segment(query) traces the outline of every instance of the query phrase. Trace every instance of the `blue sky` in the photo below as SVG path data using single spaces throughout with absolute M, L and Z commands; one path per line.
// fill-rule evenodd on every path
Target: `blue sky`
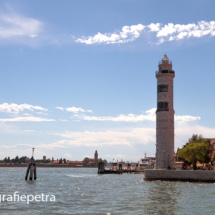
M 36 148 L 35 155 L 38 159 L 45 155 L 50 158 L 66 158 L 72 160 L 81 160 L 86 156 L 93 157 L 94 151 L 98 150 L 99 156 L 110 161 L 120 159 L 132 161 L 136 161 L 146 153 L 150 156 L 154 156 L 155 150 L 155 133 L 156 83 L 155 72 L 158 68 L 158 61 L 166 54 L 173 63 L 173 68 L 177 74 L 174 80 L 175 138 L 175 148 L 180 147 L 194 133 L 201 134 L 205 137 L 215 138 L 214 113 L 215 102 L 214 95 L 214 83 L 215 77 L 214 68 L 215 28 L 214 1 L 144 1 L 140 0 L 94 1 L 81 0 L 77 1 L 1 1 L 0 3 L 0 63 L 1 67 L 0 90 L 0 158 L 18 156 L 30 156 L 32 147 Z

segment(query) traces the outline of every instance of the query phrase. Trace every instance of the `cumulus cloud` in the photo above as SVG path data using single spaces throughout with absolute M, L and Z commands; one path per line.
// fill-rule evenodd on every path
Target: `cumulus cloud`
M 85 37 L 80 38 L 75 41 L 79 43 L 92 44 L 114 44 L 125 43 L 133 41 L 139 37 L 141 32 L 148 33 L 156 33 L 156 37 L 159 41 L 155 44 L 160 44 L 166 41 L 181 40 L 186 38 L 197 37 L 202 37 L 208 35 L 215 36 L 215 21 L 205 22 L 207 21 L 200 21 L 196 23 L 180 24 L 169 23 L 164 25 L 161 23 L 152 23 L 146 26 L 141 24 L 129 26 L 124 26 L 121 32 L 117 31 L 113 33 L 106 33 L 102 34 L 100 32 L 93 36 Z
M 151 32 L 156 32 L 160 30 L 160 25 L 162 24 L 158 23 L 154 24 L 154 23 L 149 24 L 151 25 L 147 25 L 148 29 L 149 27 Z
M 39 106 L 35 106 L 27 104 L 20 104 L 20 105 L 13 103 L 10 104 L 6 103 L 2 103 L 4 104 L 0 104 L 0 112 L 11 113 L 17 114 L 22 111 L 27 110 L 32 111 L 37 110 L 46 111 L 48 110 L 44 108 Z
M 202 37 L 207 35 L 214 36 L 215 36 L 215 21 L 205 22 L 207 21 L 201 21 L 196 24 L 195 23 L 183 24 L 177 24 L 169 23 L 160 29 L 157 33 L 156 37 L 160 38 L 159 44 L 165 41 L 179 40 L 192 37 Z
M 0 122 L 36 122 L 51 121 L 55 121 L 54 119 L 50 119 L 38 117 L 30 116 L 28 117 L 20 117 L 10 118 L 4 119 L 0 119 Z
M 99 33 L 93 36 L 85 37 L 80 38 L 75 41 L 79 43 L 92 44 L 102 44 L 100 43 L 109 44 L 124 43 L 132 41 L 138 38 L 145 27 L 144 25 L 140 24 L 137 25 L 125 26 L 122 28 L 121 32 L 117 31 L 113 33 L 105 33 L 103 34 L 99 32 Z
M 129 115 L 120 114 L 120 115 L 115 117 L 111 116 L 102 116 L 104 117 L 93 116 L 81 115 L 75 114 L 74 116 L 80 119 L 91 121 L 105 121 L 124 122 L 132 122 L 151 121 L 155 121 L 156 119 L 156 113 L 155 115 L 156 108 L 152 108 L 152 109 L 146 111 L 145 114 L 136 115 L 134 114 L 127 114 Z M 175 120 L 178 121 L 189 121 L 200 120 L 200 117 L 195 117 L 187 115 L 182 115 L 184 116 L 175 116 Z
M 161 30 L 159 30 L 156 36 L 158 37 L 162 37 L 167 36 L 170 34 L 172 34 L 176 32 L 176 28 L 175 30 L 174 25 L 173 23 L 169 23 L 169 24 L 164 26 Z
M 92 111 L 90 110 L 85 110 L 81 108 L 71 107 L 67 108 L 65 108 L 66 111 L 74 113 L 83 112 L 87 112 L 92 113 Z

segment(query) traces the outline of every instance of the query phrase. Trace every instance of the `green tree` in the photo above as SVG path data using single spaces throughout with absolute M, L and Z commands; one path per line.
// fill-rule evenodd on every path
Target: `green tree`
M 14 163 L 19 162 L 19 158 L 20 157 L 16 156 L 14 162 L 16 162 Z
M 189 138 L 187 143 L 185 144 L 187 145 L 191 143 L 199 141 L 203 141 L 203 137 L 202 134 L 198 135 L 199 134 L 193 134 L 191 138 Z
M 6 163 L 7 163 L 7 158 L 5 157 L 3 161 Z
M 206 163 L 210 161 L 210 159 L 208 155 L 209 154 L 211 145 L 210 144 L 210 140 L 204 140 L 201 135 L 201 139 L 191 140 L 191 139 L 193 138 L 188 139 L 192 141 L 190 141 L 185 147 L 178 151 L 178 152 L 177 156 L 181 158 L 183 160 L 189 162 L 193 164 L 193 170 L 195 170 L 197 169 L 196 164 L 198 160 L 201 163 Z
M 62 157 L 59 161 L 59 164 L 62 164 Z

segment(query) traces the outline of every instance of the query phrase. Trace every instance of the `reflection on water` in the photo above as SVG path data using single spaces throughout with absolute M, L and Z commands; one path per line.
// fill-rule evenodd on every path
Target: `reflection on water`
M 164 214 L 174 214 L 174 212 L 179 210 L 181 208 L 180 207 L 177 203 L 177 198 L 180 194 L 180 190 L 176 188 L 175 183 L 171 182 L 159 182 L 155 181 L 155 182 L 148 183 L 149 185 L 147 192 L 149 199 L 148 204 L 144 208 L 144 213 L 147 214 L 153 213 Z
M 132 174 L 114 175 L 96 175 L 97 169 L 75 168 L 37 168 L 38 180 L 34 182 L 25 181 L 24 179 L 26 168 L 0 168 L 0 194 L 9 194 L 13 195 L 14 191 L 19 191 L 19 194 L 34 195 L 43 193 L 56 196 L 56 202 L 33 202 L 28 205 L 24 202 L 0 202 L 0 210 L 1 214 L 82 214 L 173 214 L 215 214 L 215 205 L 214 201 L 215 193 L 215 184 L 175 182 L 162 182 L 158 181 L 150 182 L 146 182 L 142 181 L 143 175 Z

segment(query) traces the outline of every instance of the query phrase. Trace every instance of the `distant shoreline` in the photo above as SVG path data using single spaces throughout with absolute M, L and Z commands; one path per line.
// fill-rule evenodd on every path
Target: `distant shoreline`
M 39 168 L 97 168 L 99 167 L 94 167 L 78 166 L 74 166 L 62 164 L 57 165 L 55 164 L 36 164 L 36 167 Z M 13 168 L 26 167 L 26 169 L 28 164 L 27 163 L 25 164 L 12 164 L 14 165 L 10 164 L 9 165 L 5 164 L 0 164 L 0 168 L 3 167 L 3 168 L 8 167 Z

